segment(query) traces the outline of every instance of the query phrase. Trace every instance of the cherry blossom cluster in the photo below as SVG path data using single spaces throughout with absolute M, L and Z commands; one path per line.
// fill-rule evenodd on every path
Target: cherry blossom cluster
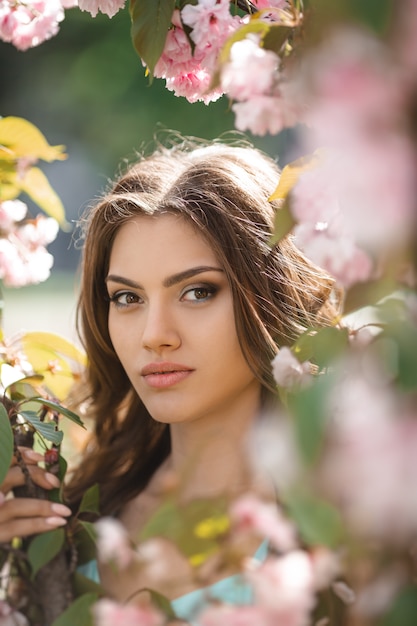
M 0 0 L 0 39 L 11 43 L 21 51 L 38 45 L 56 35 L 59 30 L 59 25 L 65 17 L 64 9 L 75 4 L 70 0 Z
M 27 214 L 27 205 L 19 200 L 10 200 L 0 203 L 0 278 L 6 286 L 19 287 L 44 281 L 49 277 L 51 268 L 53 264 L 53 256 L 46 251 L 46 246 L 56 239 L 59 228 L 58 222 L 53 218 L 48 218 L 40 214 L 34 219 L 25 219 Z
M 356 536 L 392 546 L 408 546 L 413 539 L 417 526 L 417 496 L 413 486 L 417 478 L 417 423 L 415 409 L 407 398 L 391 386 L 389 374 L 380 360 L 368 350 L 362 350 L 348 356 L 338 365 L 336 381 L 328 399 L 329 426 L 328 431 L 328 446 L 322 462 L 319 474 L 327 494 L 342 510 L 346 521 Z
M 231 626 L 251 625 L 270 626 L 283 622 L 292 626 L 305 626 L 310 623 L 310 615 L 316 603 L 317 592 L 331 584 L 339 584 L 340 569 L 338 556 L 326 548 L 314 548 L 309 552 L 299 549 L 296 529 L 274 503 L 265 502 L 256 495 L 248 493 L 231 503 L 229 514 L 234 545 L 238 546 L 245 542 L 248 536 L 257 536 L 260 542 L 266 541 L 277 554 L 271 554 L 263 561 L 244 557 L 242 565 L 242 581 L 252 586 L 256 604 L 232 606 L 209 601 L 196 616 L 199 626 L 218 626 L 226 623 Z M 166 547 L 154 545 L 164 541 L 157 538 L 149 540 L 138 546 L 133 546 L 120 522 L 114 519 L 105 518 L 96 523 L 98 538 L 98 551 L 100 559 L 123 571 L 141 558 L 143 567 L 153 568 Z M 96 626 L 145 624 L 152 626 L 164 626 L 171 623 L 160 609 L 151 604 L 147 598 L 137 605 L 122 605 L 106 598 L 98 601 L 92 609 Z M 149 550 L 147 544 L 154 544 Z
M 172 27 L 168 32 L 164 50 L 154 70 L 155 77 L 166 79 L 166 87 L 178 96 L 183 96 L 190 102 L 202 101 L 208 104 L 225 94 L 234 102 L 232 109 L 236 115 L 235 124 L 240 131 L 249 130 L 255 134 L 277 133 L 285 127 L 293 125 L 296 120 L 296 108 L 289 97 L 285 78 L 280 66 L 280 59 L 276 53 L 263 47 L 261 36 L 250 32 L 244 37 L 239 37 L 239 30 L 248 24 L 248 16 L 232 15 L 231 10 L 233 3 L 228 0 L 199 0 L 197 4 L 186 4 L 181 10 L 175 9 L 172 20 Z M 256 0 L 253 4 L 259 11 L 259 19 L 269 22 L 280 23 L 282 11 L 287 5 L 286 0 Z M 227 60 L 219 61 L 222 53 L 228 41 L 232 42 Z
M 417 158 L 407 121 L 407 102 L 415 75 L 408 72 L 405 64 L 400 64 L 382 43 L 372 36 L 350 27 L 337 32 L 304 60 L 298 80 L 299 98 L 309 100 L 309 106 L 304 118 L 307 126 L 300 127 L 302 150 L 305 154 L 324 147 L 318 167 L 302 173 L 291 195 L 291 211 L 297 223 L 294 232 L 298 244 L 310 258 L 333 275 L 341 286 L 349 288 L 356 283 L 377 276 L 381 254 L 387 257 L 408 244 L 409 238 L 415 226 L 414 207 L 415 203 Z M 306 84 L 314 86 L 306 93 Z

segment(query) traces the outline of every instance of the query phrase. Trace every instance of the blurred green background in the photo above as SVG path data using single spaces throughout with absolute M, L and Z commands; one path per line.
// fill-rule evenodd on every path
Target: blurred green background
M 88 204 L 101 193 L 123 159 L 132 159 L 135 151 L 151 142 L 155 134 L 167 129 L 194 136 L 211 139 L 234 129 L 234 118 L 227 99 L 223 98 L 207 106 L 202 103 L 190 104 L 167 90 L 164 81 L 156 79 L 151 85 L 130 40 L 130 17 L 126 7 L 112 19 L 100 14 L 95 18 L 76 9 L 68 10 L 57 36 L 25 52 L 18 51 L 10 44 L 0 42 L 0 66 L 1 70 L 0 116 L 22 116 L 39 127 L 51 144 L 65 144 L 68 155 L 67 161 L 41 165 L 64 203 L 68 219 L 74 226 L 73 233 L 62 233 L 49 248 L 55 259 L 52 277 L 43 285 L 16 290 L 4 289 L 6 303 L 4 321 L 6 333 L 16 332 L 23 326 L 28 329 L 51 330 L 71 334 L 76 293 L 76 270 L 80 262 L 75 223 Z M 278 159 L 282 166 L 290 159 L 295 137 L 290 130 L 273 137 L 247 137 L 256 145 Z

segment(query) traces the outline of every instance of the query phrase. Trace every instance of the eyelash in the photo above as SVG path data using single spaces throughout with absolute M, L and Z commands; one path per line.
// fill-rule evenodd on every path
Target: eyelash
M 205 302 L 213 298 L 218 291 L 218 287 L 207 284 L 203 284 L 186 289 L 181 295 L 180 300 L 183 301 L 196 303 L 201 302 Z M 141 303 L 141 297 L 133 292 L 127 291 L 119 291 L 109 296 L 109 301 L 114 304 L 118 308 L 126 308 L 132 305 L 139 304 Z M 207 292 L 206 296 L 202 298 L 195 297 L 195 299 L 187 300 L 186 297 L 190 293 L 200 291 Z M 134 298 L 134 302 L 122 302 L 119 300 L 123 297 L 130 297 Z

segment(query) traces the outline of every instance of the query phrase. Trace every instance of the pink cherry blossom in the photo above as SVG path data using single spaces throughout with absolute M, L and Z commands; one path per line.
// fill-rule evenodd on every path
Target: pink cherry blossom
M 78 4 L 79 8 L 83 11 L 88 11 L 94 18 L 100 12 L 108 15 L 111 19 L 125 4 L 125 0 L 78 0 Z
M 247 37 L 246 39 L 234 43 L 231 48 L 230 55 L 230 60 L 221 68 L 221 85 L 223 89 L 229 97 L 235 100 L 242 101 L 248 100 L 257 95 L 267 94 L 271 88 L 278 68 L 279 60 L 277 55 L 273 52 L 260 47 L 257 39 Z
M 59 28 L 59 24 L 64 18 L 64 11 L 60 0 L 22 0 L 17 3 L 10 0 L 0 0 L 0 39 L 11 43 L 20 50 L 26 50 L 29 48 L 34 47 L 57 34 Z
M 331 152 L 317 168 L 302 173 L 291 193 L 291 211 L 294 217 L 298 222 L 293 231 L 296 243 L 312 261 L 330 273 L 337 281 L 339 285 L 347 288 L 358 282 L 366 280 L 371 276 L 373 265 L 371 259 L 366 252 L 357 245 L 353 234 L 346 222 L 345 214 L 341 209 L 337 185 L 340 177 L 340 164 Z
M 206 104 L 215 101 L 222 96 L 222 92 L 216 90 L 208 92 L 211 81 L 211 76 L 203 69 L 197 69 L 196 71 L 188 72 L 175 77 L 166 78 L 166 86 L 168 90 L 173 91 L 176 96 L 183 96 L 191 103 L 202 101 Z
M 250 561 L 244 574 L 253 585 L 257 605 L 265 609 L 275 620 L 275 624 L 285 624 L 285 626 L 308 626 L 310 614 L 315 604 L 315 595 L 312 563 L 308 555 L 300 550 L 295 550 L 281 557 L 269 557 L 261 564 Z
M 414 487 L 417 477 L 417 422 L 415 414 L 409 409 L 406 399 L 399 397 L 389 384 L 389 377 L 382 369 L 380 363 L 370 356 L 350 358 L 340 367 L 339 381 L 332 391 L 329 408 L 330 421 L 328 436 L 329 448 L 324 456 L 321 471 L 321 480 L 327 493 L 340 508 L 349 527 L 359 536 L 381 540 L 393 544 L 406 544 L 414 534 L 417 526 L 417 499 Z
M 293 525 L 283 516 L 276 503 L 270 503 L 264 502 L 256 496 L 252 494 L 246 494 L 232 503 L 230 510 L 230 515 L 232 523 L 236 532 L 255 532 L 262 538 L 268 539 L 277 550 L 282 551 L 286 551 L 292 549 L 296 546 L 296 534 Z
M 232 105 L 232 109 L 235 114 L 235 125 L 238 130 L 243 131 L 249 130 L 252 134 L 263 136 L 267 134 L 276 134 L 288 125 L 288 114 L 285 108 L 285 104 L 280 96 L 258 95 L 246 101 L 242 102 L 237 102 Z
M 372 276 L 373 264 L 371 259 L 364 251 L 357 247 L 353 239 L 340 225 L 340 217 L 338 216 L 331 221 L 317 224 L 309 223 L 300 224 L 295 227 L 293 232 L 296 244 L 304 252 L 307 257 L 334 277 L 339 285 L 345 288 L 349 288 L 356 283 L 368 280 Z
M 36 219 L 29 221 L 21 226 L 16 231 L 16 236 L 27 246 L 32 247 L 45 246 L 55 240 L 59 230 L 58 222 L 53 218 L 48 218 L 42 215 L 38 215 Z
M 7 233 L 13 230 L 15 227 L 16 222 L 18 222 L 24 219 L 27 213 L 27 205 L 23 202 L 19 200 L 11 200 L 0 203 L 0 229 L 3 233 Z
M 95 525 L 97 533 L 97 549 L 99 558 L 105 562 L 113 562 L 118 568 L 123 569 L 127 567 L 131 562 L 133 557 L 133 553 L 127 533 L 121 523 L 113 518 L 105 517 L 99 520 Z
M 150 605 L 122 605 L 107 599 L 100 599 L 93 607 L 92 611 L 95 625 L 100 626 L 162 626 L 166 623 L 163 614 L 158 610 Z
M 181 12 L 182 22 L 192 29 L 190 35 L 199 50 L 204 50 L 208 47 L 214 46 L 218 50 L 238 24 L 234 19 L 230 12 L 230 4 L 229 0 L 199 0 L 196 5 L 186 4 Z
M 168 32 L 163 52 L 154 69 L 155 78 L 165 78 L 167 90 L 173 91 L 175 95 L 184 97 L 190 102 L 203 101 L 207 104 L 218 99 L 223 93 L 218 89 L 209 91 L 212 78 L 211 73 L 201 65 L 202 60 L 204 55 L 197 51 L 193 54 L 188 40 L 182 27 L 179 11 L 175 9 L 172 19 L 172 27 Z
M 288 346 L 283 346 L 272 361 L 272 365 L 274 378 L 277 384 L 282 387 L 289 388 L 296 386 L 305 386 L 310 381 L 311 377 L 310 373 L 311 365 L 309 362 L 300 363 Z
M 407 88 L 404 84 L 403 73 L 382 43 L 368 34 L 347 28 L 337 32 L 305 60 L 299 83 L 308 80 L 313 87 L 309 96 L 310 106 L 305 116 L 309 129 L 304 131 L 305 152 L 310 152 L 319 146 L 330 147 L 333 163 L 326 166 L 326 173 L 338 202 L 344 225 L 354 244 L 374 255 L 406 245 L 415 226 L 414 198 L 416 189 L 415 172 L 417 168 L 416 155 L 408 133 L 405 119 Z M 322 199 L 315 186 L 309 197 Z M 300 90 L 299 99 L 307 98 Z M 304 200 L 308 202 L 306 193 L 302 193 Z

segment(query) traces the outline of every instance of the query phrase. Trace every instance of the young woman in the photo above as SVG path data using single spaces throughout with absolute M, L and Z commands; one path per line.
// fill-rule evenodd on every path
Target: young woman
M 268 199 L 280 179 L 276 162 L 248 145 L 204 144 L 186 141 L 169 148 L 161 147 L 129 168 L 88 214 L 83 224 L 85 238 L 81 292 L 79 303 L 79 330 L 88 358 L 84 406 L 95 425 L 94 435 L 67 489 L 68 504 L 74 505 L 92 484 L 99 484 L 101 513 L 118 517 L 134 537 L 162 501 L 166 486 L 173 475 L 185 477 L 182 492 L 185 500 L 224 494 L 231 497 L 251 487 L 244 452 L 249 431 L 267 407 L 277 401 L 270 363 L 280 346 L 290 345 L 308 325 L 333 323 L 336 315 L 331 303 L 333 284 L 329 277 L 305 259 L 289 237 L 271 246 L 274 219 L 279 207 Z M 17 534 L 40 532 L 63 523 L 68 511 L 46 502 L 8 500 L 0 509 L 0 541 Z M 100 572 L 103 585 L 116 597 L 125 601 L 137 588 L 150 586 L 137 572 L 118 577 L 103 567 Z M 166 562 L 176 576 L 159 591 L 174 599 L 193 591 L 188 578 L 180 575 L 185 564 L 167 549 Z M 27 452 L 34 481 L 46 487 L 51 478 L 35 465 L 39 459 Z M 17 467 L 13 466 L 3 488 L 4 492 L 23 480 Z

